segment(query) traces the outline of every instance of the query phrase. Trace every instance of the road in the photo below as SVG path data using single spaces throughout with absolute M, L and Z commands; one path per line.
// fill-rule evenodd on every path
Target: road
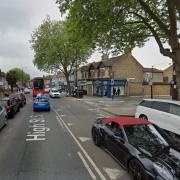
M 7 126 L 0 131 L 0 180 L 72 180 L 87 180 L 91 179 L 104 180 L 117 180 L 121 179 L 125 180 L 129 180 L 130 178 L 126 171 L 122 169 L 120 165 L 107 153 L 102 149 L 95 146 L 92 141 L 91 136 L 91 128 L 94 121 L 97 116 L 104 113 L 83 102 L 79 101 L 71 97 L 65 97 L 58 99 L 51 99 L 52 111 L 50 112 L 32 112 L 32 100 L 30 97 L 26 106 L 22 108 L 20 112 L 16 115 L 14 119 L 10 119 Z

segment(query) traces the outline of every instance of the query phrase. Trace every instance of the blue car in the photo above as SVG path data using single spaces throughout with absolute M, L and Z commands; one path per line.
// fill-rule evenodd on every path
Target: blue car
M 50 108 L 50 104 L 46 96 L 40 95 L 42 96 L 37 96 L 35 99 L 35 101 L 33 105 L 33 110 L 36 111 L 45 110 L 50 111 L 51 107 Z

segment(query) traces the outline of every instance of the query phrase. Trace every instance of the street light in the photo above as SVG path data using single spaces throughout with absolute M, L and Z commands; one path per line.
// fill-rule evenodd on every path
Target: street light
M 23 86 L 23 69 L 26 68 L 27 68 L 27 66 L 23 66 L 21 72 L 22 72 L 21 76 L 22 74 L 22 88 Z

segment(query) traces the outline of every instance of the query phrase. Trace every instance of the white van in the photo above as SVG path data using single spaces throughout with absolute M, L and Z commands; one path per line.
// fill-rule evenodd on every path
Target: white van
M 137 105 L 135 116 L 137 118 L 141 118 L 149 120 L 156 124 L 163 129 L 168 130 L 166 131 L 172 132 L 178 135 L 180 135 L 180 101 L 165 100 L 159 99 L 146 99 L 142 100 L 138 106 Z

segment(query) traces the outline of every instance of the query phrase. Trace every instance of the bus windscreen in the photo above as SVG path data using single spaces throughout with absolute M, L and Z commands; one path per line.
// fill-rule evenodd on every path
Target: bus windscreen
M 35 79 L 33 80 L 34 88 L 35 89 L 43 89 L 44 87 L 44 80 L 42 79 Z

